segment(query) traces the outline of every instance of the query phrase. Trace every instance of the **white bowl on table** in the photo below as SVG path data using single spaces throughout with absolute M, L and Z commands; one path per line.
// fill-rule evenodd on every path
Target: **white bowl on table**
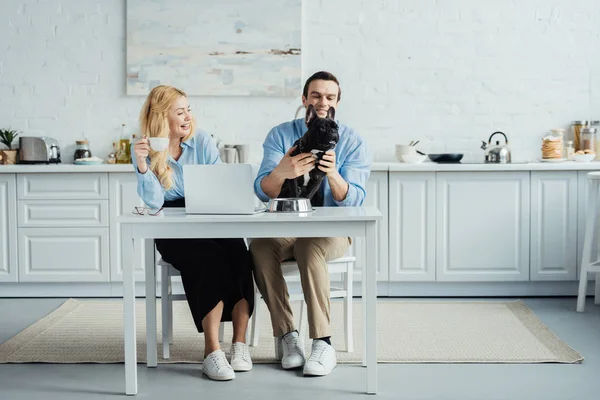
M 572 155 L 572 159 L 576 162 L 590 162 L 595 159 L 596 155 L 595 153 L 591 153 L 589 154 L 574 154 Z

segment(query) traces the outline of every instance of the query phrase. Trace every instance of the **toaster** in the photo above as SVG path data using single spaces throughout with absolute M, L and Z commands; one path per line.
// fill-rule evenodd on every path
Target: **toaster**
M 23 164 L 54 163 L 60 163 L 60 150 L 58 141 L 52 138 L 41 136 L 43 137 L 19 137 L 19 163 Z

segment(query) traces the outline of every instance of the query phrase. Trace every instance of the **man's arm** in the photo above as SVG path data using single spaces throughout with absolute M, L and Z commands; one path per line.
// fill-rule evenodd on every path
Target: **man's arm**
M 323 160 L 320 162 L 319 169 L 326 172 L 328 181 L 332 192 L 332 197 L 338 206 L 362 206 L 366 193 L 366 185 L 370 174 L 371 160 L 368 154 L 365 143 L 358 139 L 353 149 L 348 155 L 343 164 L 338 171 L 336 164 L 336 156 L 334 151 L 330 150 L 323 156 Z
M 336 173 L 329 177 L 328 176 L 328 180 L 334 200 L 339 202 L 343 201 L 346 197 L 349 189 L 349 185 L 340 174 L 336 170 Z
M 276 198 L 281 191 L 282 186 L 286 178 L 282 177 L 281 175 L 277 173 L 277 168 L 275 168 L 270 174 L 263 178 L 260 184 L 262 191 L 270 198 Z
M 272 198 L 276 198 L 281 191 L 282 186 L 286 179 L 292 179 L 305 174 L 314 168 L 314 160 L 311 153 L 303 153 L 292 157 L 291 154 L 295 147 L 290 148 L 286 153 L 283 147 L 282 142 L 278 136 L 279 135 L 275 127 L 268 135 L 263 145 L 264 153 L 263 159 L 254 186 L 256 195 L 262 201 L 267 201 Z

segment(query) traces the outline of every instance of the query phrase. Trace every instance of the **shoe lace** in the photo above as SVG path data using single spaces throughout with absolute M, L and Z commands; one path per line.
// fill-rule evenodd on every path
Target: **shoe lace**
M 300 352 L 300 349 L 298 345 L 298 338 L 291 335 L 287 335 L 283 337 L 283 343 L 285 346 L 288 354 L 294 352 Z
M 211 360 L 218 370 L 227 367 L 227 362 L 226 358 L 222 352 L 221 354 L 217 354 L 213 357 L 211 357 Z
M 249 347 L 242 343 L 235 343 L 233 346 L 233 350 L 235 358 L 241 357 L 244 361 L 248 362 L 250 361 L 250 357 L 248 349 L 248 348 Z
M 327 344 L 316 344 L 313 348 L 309 360 L 314 361 L 320 360 L 324 352 L 327 351 Z

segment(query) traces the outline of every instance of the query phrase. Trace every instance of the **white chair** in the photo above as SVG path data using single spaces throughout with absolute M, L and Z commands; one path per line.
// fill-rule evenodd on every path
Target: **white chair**
M 170 359 L 170 346 L 173 342 L 172 302 L 186 300 L 185 294 L 172 294 L 172 276 L 180 276 L 180 272 L 169 263 L 160 258 L 157 263 L 161 268 L 161 298 L 162 320 L 162 339 L 163 359 Z M 221 321 L 219 329 L 219 341 L 222 342 L 224 333 L 224 323 Z
M 352 309 L 353 287 L 353 267 L 356 260 L 355 256 L 344 256 L 328 262 L 328 270 L 330 274 L 340 273 L 342 276 L 342 288 L 331 287 L 330 292 L 330 298 L 344 298 L 344 317 L 345 343 L 347 352 L 353 352 L 353 338 Z M 251 331 L 251 338 L 250 342 L 252 346 L 257 346 L 259 338 L 258 320 L 258 316 L 261 303 L 261 297 L 255 285 L 255 308 L 252 316 Z M 290 293 L 290 301 L 301 301 L 300 320 L 298 328 L 300 338 L 304 338 L 304 333 L 307 323 L 307 319 L 306 304 L 304 300 L 303 293 L 301 292 Z M 286 261 L 281 264 L 284 277 L 288 283 L 292 281 L 300 281 L 300 275 L 296 261 Z M 275 348 L 275 354 L 280 354 L 279 350 L 280 342 L 277 338 L 274 338 Z
M 345 344 L 347 352 L 353 352 L 352 296 L 353 278 L 353 265 L 356 260 L 355 256 L 345 256 L 328 262 L 329 274 L 338 273 L 342 274 L 343 282 L 343 288 L 331 288 L 331 298 L 345 298 L 344 311 Z M 172 276 L 180 276 L 180 272 L 166 261 L 159 259 L 157 263 L 161 268 L 161 298 L 162 320 L 162 339 L 163 359 L 170 359 L 170 345 L 173 341 L 172 301 L 186 301 L 185 294 L 172 294 Z M 258 316 L 261 302 L 261 296 L 255 284 L 254 297 L 255 307 L 247 335 L 250 345 L 257 346 L 259 338 Z M 301 301 L 301 309 L 299 317 L 299 329 L 300 337 L 304 339 L 304 333 L 307 322 L 306 306 L 302 292 L 290 293 L 290 301 Z M 281 264 L 285 278 L 288 282 L 300 279 L 297 263 L 293 261 L 288 261 Z M 223 342 L 224 324 L 222 321 L 219 331 L 219 341 Z M 279 341 L 275 339 L 275 350 L 278 355 Z
M 587 291 L 588 277 L 588 273 L 596 273 L 595 286 L 595 299 L 594 304 L 600 304 L 600 262 L 596 260 L 592 262 L 593 247 L 597 246 L 598 240 L 596 236 L 597 228 L 596 224 L 597 218 L 597 213 L 600 182 L 600 172 L 591 172 L 586 175 L 589 182 L 585 234 L 580 275 L 579 280 L 579 288 L 577 302 L 577 312 L 583 312 L 585 307 L 585 302 Z

